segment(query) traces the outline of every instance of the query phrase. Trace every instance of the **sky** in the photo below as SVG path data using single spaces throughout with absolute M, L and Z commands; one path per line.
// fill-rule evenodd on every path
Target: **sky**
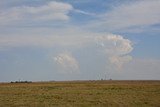
M 125 80 L 160 80 L 160 10 L 160 0 L 0 0 L 0 82 L 5 82 L 21 80 L 22 81 L 50 81 L 54 80 L 58 81 L 69 80 L 98 80 L 102 79 Z

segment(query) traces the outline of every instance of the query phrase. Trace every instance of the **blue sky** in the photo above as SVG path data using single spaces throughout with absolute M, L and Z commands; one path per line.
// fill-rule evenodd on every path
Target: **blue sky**
M 0 82 L 8 81 L 25 80 L 37 81 L 60 80 L 89 80 L 107 78 L 107 79 L 128 80 L 126 79 L 134 80 L 138 79 L 142 80 L 147 79 L 155 80 L 160 78 L 160 35 L 160 0 L 83 0 L 11 0 L 0 0 Z

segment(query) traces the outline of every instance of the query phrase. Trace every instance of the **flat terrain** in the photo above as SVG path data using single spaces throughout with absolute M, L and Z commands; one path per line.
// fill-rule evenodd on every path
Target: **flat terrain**
M 160 107 L 160 81 L 71 81 L 66 82 L 47 82 L 25 83 L 0 83 L 0 107 L 54 107 L 52 106 L 59 107 L 108 107 L 142 107 Z

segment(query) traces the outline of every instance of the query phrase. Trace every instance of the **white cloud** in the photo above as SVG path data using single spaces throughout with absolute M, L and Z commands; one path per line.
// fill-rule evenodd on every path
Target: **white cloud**
M 87 32 L 76 29 L 73 28 L 72 30 L 60 29 L 61 32 L 57 31 L 53 31 L 51 28 L 52 32 L 50 35 L 39 35 L 44 30 L 40 30 L 39 34 L 33 33 L 33 32 L 26 34 L 20 35 L 4 36 L 0 37 L 0 46 L 1 50 L 4 49 L 15 47 L 37 47 L 48 48 L 59 47 L 67 49 L 76 49 L 90 47 L 95 47 L 96 50 L 94 51 L 99 52 L 103 55 L 105 55 L 106 59 L 110 63 L 115 67 L 120 68 L 122 68 L 123 64 L 124 64 L 131 60 L 131 56 L 128 55 L 133 49 L 131 41 L 125 38 L 124 38 L 120 35 L 109 34 L 103 33 L 97 33 Z
M 99 45 L 101 45 L 104 49 L 106 53 L 106 54 L 111 55 L 124 55 L 130 53 L 132 50 L 133 49 L 131 41 L 127 39 L 124 39 L 122 36 L 118 35 L 108 34 L 110 35 L 105 36 L 107 35 L 97 36 L 95 39 Z
M 128 55 L 124 56 L 113 56 L 109 57 L 110 62 L 116 66 L 116 70 L 121 70 L 123 67 L 123 65 L 131 61 L 132 59 L 132 57 Z
M 68 17 L 69 10 L 70 12 L 73 8 L 72 5 L 66 3 L 51 1 L 53 2 L 50 2 L 44 5 L 35 7 L 28 6 L 24 6 L 9 8 L 8 10 L 2 11 L 0 13 L 0 21 L 1 25 L 5 24 L 9 24 L 14 22 L 14 21 L 18 22 L 22 20 L 23 22 L 28 21 L 49 21 L 47 20 L 55 21 L 59 20 L 64 21 L 69 20 L 69 15 Z
M 91 13 L 80 10 L 76 9 L 74 9 L 74 12 L 86 15 L 95 16 L 97 16 L 93 13 Z
M 99 19 L 97 20 L 92 21 L 90 26 L 92 29 L 93 25 L 95 28 L 100 28 L 105 29 L 108 31 L 121 31 L 125 29 L 125 30 L 129 30 L 130 33 L 132 28 L 135 33 L 134 27 L 137 31 L 137 27 L 139 27 L 139 29 L 143 29 L 143 27 L 148 26 L 154 25 L 155 24 L 159 24 L 160 22 L 160 1 L 158 0 L 138 0 L 140 1 L 136 1 L 128 3 L 115 7 L 110 11 L 109 11 L 105 14 L 101 15 Z M 138 30 L 138 32 L 140 31 L 144 31 L 142 30 Z
M 57 65 L 60 72 L 63 73 L 75 73 L 79 72 L 79 66 L 78 62 L 73 56 L 70 52 L 64 52 L 57 55 L 57 56 L 53 58 Z
M 130 40 L 126 39 L 125 40 L 122 36 L 118 35 L 114 35 L 110 34 L 111 35 L 103 36 L 98 36 L 96 37 L 96 41 L 98 41 L 97 43 L 103 48 L 104 52 L 106 55 L 107 60 L 109 61 L 115 70 L 120 70 L 124 67 L 122 66 L 132 60 L 132 57 L 130 55 L 126 55 L 129 54 L 133 49 L 132 44 Z
M 68 47 L 73 47 L 71 46 L 78 47 L 84 47 L 88 45 L 95 45 L 95 44 L 101 47 L 101 49 L 104 49 L 107 54 L 116 54 L 121 55 L 129 53 L 132 51 L 132 44 L 130 40 L 124 38 L 120 35 L 111 34 L 103 33 L 97 33 L 87 32 L 76 29 L 73 28 L 72 30 L 60 29 L 62 30 L 58 31 L 50 29 L 51 31 L 48 30 L 49 34 L 45 35 L 42 35 L 40 34 L 46 31 L 42 29 L 39 29 L 39 32 L 33 32 L 37 30 L 36 29 L 32 32 L 20 33 L 8 34 L 4 36 L 0 36 L 0 46 L 1 48 L 10 47 L 17 47 L 32 46 L 47 47 L 51 47 L 59 45 L 59 46 Z M 103 43 L 103 47 L 102 45 Z

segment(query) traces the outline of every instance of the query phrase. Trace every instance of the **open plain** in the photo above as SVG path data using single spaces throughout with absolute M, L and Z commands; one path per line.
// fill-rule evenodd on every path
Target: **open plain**
M 77 81 L 45 82 L 22 83 L 0 83 L 0 107 L 55 107 L 89 107 L 143 107 L 160 107 L 160 81 L 120 81 L 108 80 L 104 80 L 102 81 Z

